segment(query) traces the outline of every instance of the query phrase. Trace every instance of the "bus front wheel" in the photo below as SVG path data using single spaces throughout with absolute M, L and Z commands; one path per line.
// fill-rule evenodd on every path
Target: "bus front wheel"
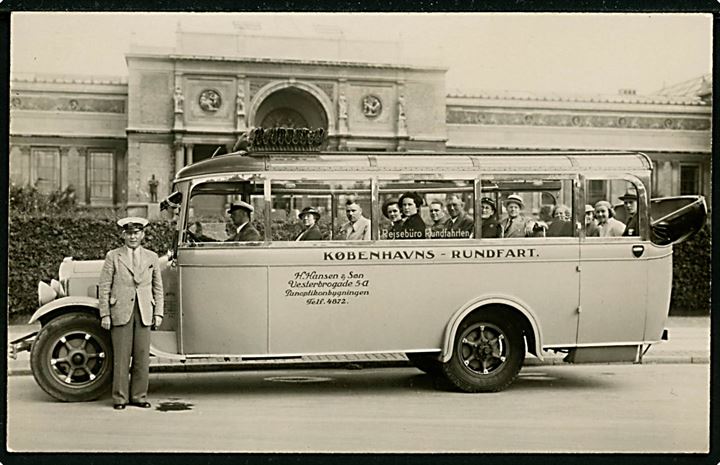
M 97 317 L 88 313 L 79 312 L 62 315 L 52 320 L 43 327 L 33 345 L 31 353 L 31 365 L 33 376 L 40 387 L 51 396 L 58 400 L 69 402 L 95 400 L 110 389 L 112 378 L 112 368 L 113 358 L 110 332 L 102 328 Z
M 495 392 L 503 390 L 515 380 L 521 368 L 525 353 L 525 345 L 521 331 L 508 315 L 501 312 L 483 312 L 469 316 L 463 321 L 456 332 L 452 356 L 450 360 L 442 365 L 443 372 L 452 385 L 464 392 Z

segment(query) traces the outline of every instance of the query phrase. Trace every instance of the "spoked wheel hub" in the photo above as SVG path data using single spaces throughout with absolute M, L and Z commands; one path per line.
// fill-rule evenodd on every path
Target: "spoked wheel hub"
M 58 381 L 71 387 L 81 387 L 92 382 L 109 368 L 105 362 L 108 348 L 104 347 L 105 343 L 86 331 L 73 331 L 58 338 L 52 347 L 49 360 L 51 367 L 51 374 Z
M 506 336 L 500 328 L 494 325 L 486 323 L 476 323 L 466 328 L 462 334 L 460 340 L 461 343 L 458 349 L 462 362 L 466 369 L 476 375 L 486 375 L 491 374 L 502 368 L 507 359 L 508 353 L 508 345 L 506 342 Z

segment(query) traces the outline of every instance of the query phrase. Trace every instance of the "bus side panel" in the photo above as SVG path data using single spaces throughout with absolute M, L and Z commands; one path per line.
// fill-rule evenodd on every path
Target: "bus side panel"
M 578 345 L 594 345 L 632 343 L 642 341 L 644 335 L 648 292 L 647 253 L 639 257 L 633 255 L 633 246 L 641 245 L 648 249 L 653 248 L 651 243 L 625 238 L 593 238 L 584 242 L 581 247 L 581 290 L 580 295 L 581 309 L 578 336 Z
M 659 341 L 666 324 L 668 316 L 671 296 L 672 282 L 673 273 L 672 270 L 672 253 L 667 253 L 672 251 L 672 245 L 663 247 L 655 247 L 651 246 L 654 250 L 649 250 L 654 254 L 660 254 L 665 255 L 649 261 L 648 266 L 648 292 L 647 315 L 645 325 L 644 341 Z
M 267 354 L 267 267 L 246 267 L 236 265 L 242 251 L 230 249 L 208 250 L 180 250 L 179 260 L 182 304 L 183 313 L 182 317 L 184 354 Z M 222 260 L 218 259 L 218 254 L 224 255 Z
M 537 315 L 544 330 L 544 344 L 573 345 L 577 334 L 577 312 L 579 281 L 576 257 L 577 247 L 545 247 L 538 244 L 536 252 L 550 260 L 480 260 L 457 258 L 450 264 L 453 249 L 434 248 L 432 264 L 400 260 L 396 263 L 365 264 L 361 263 L 330 264 L 304 259 L 305 266 L 272 266 L 269 271 L 270 333 L 270 352 L 279 354 L 294 353 L 372 352 L 425 350 L 439 350 L 442 346 L 443 332 L 454 313 L 479 298 L 505 298 L 522 303 Z M 570 254 L 565 260 L 559 259 L 558 254 Z

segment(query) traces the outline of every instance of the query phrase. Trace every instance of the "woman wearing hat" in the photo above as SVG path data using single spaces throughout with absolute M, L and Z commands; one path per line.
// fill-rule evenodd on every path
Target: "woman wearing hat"
M 317 222 L 319 221 L 321 214 L 313 207 L 305 207 L 299 215 L 303 228 L 303 229 L 294 240 L 299 241 L 322 240 L 322 235 Z
M 399 202 L 402 212 L 405 218 L 395 238 L 398 239 L 424 239 L 426 236 L 426 225 L 419 214 L 419 210 L 423 203 L 422 197 L 415 192 L 406 192 L 400 197 Z
M 600 237 L 617 237 L 621 236 L 625 230 L 625 224 L 619 221 L 614 218 L 615 214 L 612 206 L 608 201 L 600 200 L 595 205 L 595 215 Z
M 594 215 L 594 209 L 592 205 L 586 204 L 585 207 L 585 214 L 584 218 L 585 232 L 586 237 L 599 237 L 599 231 L 597 226 L 597 222 Z
M 398 199 L 391 198 L 385 202 L 382 207 L 382 213 L 387 219 L 391 221 L 391 225 L 382 238 L 395 239 L 402 226 L 404 219 L 400 207 Z
M 533 235 L 533 229 L 536 224 L 533 220 L 525 218 L 522 214 L 522 210 L 524 206 L 522 198 L 516 194 L 510 194 L 505 201 L 505 207 L 507 211 L 507 216 L 501 223 L 502 237 L 527 237 Z
M 501 237 L 501 228 L 495 218 L 496 210 L 496 204 L 494 200 L 488 197 L 483 197 L 481 200 L 481 219 L 482 217 L 481 234 L 481 238 L 497 238 Z

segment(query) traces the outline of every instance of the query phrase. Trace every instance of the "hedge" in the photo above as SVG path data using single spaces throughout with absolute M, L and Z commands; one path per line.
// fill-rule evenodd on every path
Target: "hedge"
M 103 259 L 107 251 L 120 245 L 119 230 L 115 223 L 115 217 L 99 218 L 88 216 L 68 215 L 62 216 L 11 214 L 9 221 L 8 267 L 9 271 L 9 305 L 11 320 L 21 321 L 20 316 L 28 316 L 37 308 L 37 281 L 57 279 L 58 267 L 64 257 L 71 256 L 77 260 Z M 708 315 L 710 311 L 710 277 L 711 234 L 708 225 L 690 240 L 675 247 L 673 289 L 670 314 L 677 315 Z M 144 246 L 162 256 L 171 246 L 173 227 L 169 222 L 152 222 L 146 229 Z
M 58 278 L 58 270 L 63 258 L 70 256 L 77 260 L 90 260 L 103 259 L 108 250 L 122 245 L 115 218 L 97 218 L 81 216 L 43 216 L 11 215 L 9 219 L 8 244 L 8 301 L 11 321 L 17 321 L 20 315 L 30 315 L 37 307 L 37 284 L 39 280 L 49 281 Z M 165 254 L 171 245 L 173 226 L 168 222 L 155 222 L 148 225 L 143 246 L 161 255 Z
M 709 315 L 711 308 L 711 269 L 712 237 L 711 226 L 708 224 L 689 240 L 681 244 L 674 246 L 673 263 L 673 286 L 670 311 L 671 315 Z

